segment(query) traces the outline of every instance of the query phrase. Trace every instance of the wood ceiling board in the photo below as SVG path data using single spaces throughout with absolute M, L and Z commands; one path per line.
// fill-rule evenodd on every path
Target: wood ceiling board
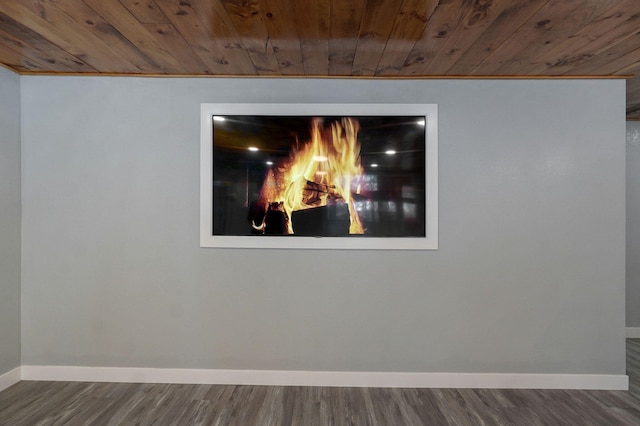
M 329 75 L 329 38 L 330 4 L 328 0 L 294 0 L 295 5 L 297 29 L 300 40 L 301 53 L 305 75 L 320 76 Z
M 481 38 L 483 34 L 500 15 L 506 10 L 510 3 L 508 0 L 497 1 L 489 0 L 477 0 L 473 4 L 454 31 L 445 41 L 436 54 L 432 61 L 429 62 L 422 71 L 423 74 L 444 75 L 477 40 Z
M 177 74 L 190 72 L 189 68 L 175 58 L 158 39 L 155 34 L 150 34 L 120 2 L 105 2 L 102 0 L 84 0 L 85 3 L 129 40 L 132 44 L 145 53 L 148 58 L 158 65 L 158 73 L 175 73 Z
M 632 80 L 627 80 L 627 91 L 626 114 L 627 118 L 633 117 L 640 118 L 640 79 L 637 77 Z
M 422 36 L 430 22 L 431 17 L 434 12 L 438 2 L 437 0 L 404 0 L 394 23 L 393 28 L 377 66 L 376 75 L 382 76 L 387 75 L 396 75 L 401 71 L 406 60 L 416 43 Z
M 0 55 L 3 59 L 3 63 L 9 68 L 17 72 L 33 72 L 42 71 L 47 68 L 43 65 L 38 63 L 37 61 L 27 57 L 21 53 L 2 43 L 0 43 Z
M 603 75 L 610 74 L 629 74 L 635 69 L 640 58 L 640 32 L 639 32 L 619 43 L 614 45 L 600 53 L 584 63 L 572 69 L 567 73 L 584 74 L 599 74 Z
M 487 29 L 471 44 L 446 71 L 447 74 L 460 75 L 468 75 L 492 53 L 501 45 L 507 41 L 517 30 L 528 22 L 549 0 L 520 0 L 511 2 L 505 9 L 503 9 Z
M 241 0 L 220 0 L 232 21 L 240 38 L 252 61 L 258 74 L 265 75 L 276 75 L 280 74 L 280 69 L 267 29 L 262 20 L 260 7 L 259 4 Z
M 365 0 L 346 1 L 340 0 L 324 0 L 330 2 L 330 27 L 329 50 L 329 75 L 340 76 L 344 76 L 351 75 L 359 33 L 360 26 L 365 7 Z
M 533 62 L 533 58 L 547 51 L 565 40 L 609 7 L 615 0 L 588 2 L 581 0 L 551 0 L 536 13 L 526 24 L 522 26 L 507 40 L 492 53 L 477 67 L 470 73 L 476 75 L 509 75 L 519 73 Z
M 161 11 L 154 0 L 119 0 L 122 4 L 136 19 L 136 20 L 142 24 L 167 24 L 169 21 L 165 14 Z
M 224 7 L 219 1 L 203 0 L 193 0 L 188 3 L 196 16 L 199 18 L 200 25 L 197 25 L 197 21 L 193 23 L 199 28 L 197 33 L 200 40 L 206 46 L 212 45 L 211 49 L 222 52 L 222 61 L 229 69 L 226 74 L 231 75 L 256 75 L 257 71 L 253 62 L 243 44 L 230 17 Z M 170 0 L 174 3 L 180 4 L 185 2 Z M 166 0 L 155 0 L 157 2 Z M 182 8 L 189 6 L 182 5 Z M 179 16 L 186 16 L 181 13 Z M 188 33 L 188 28 L 184 30 Z
M 552 49 L 546 51 L 532 62 L 536 65 L 529 68 L 535 74 L 551 74 L 555 75 L 567 73 L 577 66 L 596 56 L 610 47 L 622 42 L 638 32 L 640 20 L 640 2 L 636 0 L 619 1 L 614 7 L 608 10 L 601 16 L 584 26 L 574 34 L 567 38 Z
M 632 117 L 636 118 L 640 118 L 640 102 L 627 102 L 626 107 L 626 114 L 627 118 Z M 632 93 L 634 97 L 634 99 L 638 99 L 638 97 L 640 94 L 640 90 L 632 90 L 631 94 Z
M 447 40 L 454 32 L 472 6 L 474 0 L 461 0 L 457 1 L 440 1 L 430 19 L 421 39 L 417 41 L 405 61 L 399 74 L 406 76 L 417 76 L 424 75 L 423 70 L 428 66 Z
M 397 16 L 400 10 L 401 2 L 390 0 L 369 0 L 363 14 L 359 30 L 358 40 L 352 66 L 352 74 L 357 75 L 375 75 L 381 57 L 394 26 L 394 19 L 388 18 Z
M 304 70 L 300 40 L 297 25 L 290 25 L 295 22 L 297 12 L 295 8 L 281 0 L 262 0 L 262 17 L 274 50 L 274 54 L 278 62 L 280 71 L 282 75 L 304 75 Z
M 636 74 L 636 76 L 632 78 L 627 79 L 626 82 L 626 90 L 628 95 L 632 95 L 635 99 L 635 95 L 640 95 L 640 75 Z M 640 103 L 640 99 L 635 102 Z
M 211 62 L 213 55 L 210 56 L 205 54 L 199 55 L 193 50 L 199 47 L 188 44 L 172 23 L 157 23 L 155 24 L 141 24 L 148 32 L 154 36 L 162 46 L 172 52 L 172 56 L 190 73 L 199 74 L 206 74 L 223 73 L 223 66 L 224 62 Z M 206 59 L 208 64 L 204 64 Z M 215 71 L 211 70 L 215 66 Z
M 92 9 L 85 4 L 76 0 L 49 0 L 54 5 L 80 25 L 85 31 L 101 39 L 105 42 L 122 57 L 123 61 L 134 66 L 133 72 L 145 73 L 152 72 L 158 68 L 158 65 L 152 61 L 142 52 L 109 23 L 101 17 Z
M 193 8 L 191 3 L 171 0 L 156 0 L 155 3 L 160 10 L 165 15 L 176 32 L 173 42 L 183 46 L 181 51 L 186 58 L 190 57 L 197 62 L 196 66 L 206 68 L 206 74 L 227 74 L 236 69 L 234 65 L 229 61 L 228 57 L 232 49 L 226 49 L 216 43 L 211 35 L 207 24 L 210 15 L 201 17 L 199 13 Z M 186 67 L 192 69 L 197 73 L 198 68 L 194 68 L 189 62 L 185 62 Z M 248 55 L 244 54 L 245 60 L 250 63 Z M 173 48 L 169 51 L 176 52 L 178 48 Z M 254 70 L 252 64 L 249 72 Z
M 51 70 L 55 72 L 63 72 L 61 73 L 73 72 L 72 69 L 50 57 L 42 57 L 41 52 L 26 45 L 23 41 L 16 39 L 11 35 L 0 29 L 0 45 L 4 45 L 5 56 L 14 58 L 10 62 L 22 64 L 20 66 L 23 70 L 36 71 Z
M 96 70 L 77 58 L 69 54 L 65 51 L 25 26 L 4 14 L 0 12 L 0 33 L 4 44 L 43 66 L 38 69 L 63 72 L 96 72 Z
M 138 71 L 136 67 L 127 61 L 119 54 L 113 51 L 109 45 L 100 38 L 88 32 L 80 25 L 56 6 L 47 1 L 31 2 L 18 2 L 10 0 L 0 0 L 0 12 L 22 23 L 30 29 L 66 51 L 73 56 L 78 58 L 100 72 L 127 72 L 134 73 Z

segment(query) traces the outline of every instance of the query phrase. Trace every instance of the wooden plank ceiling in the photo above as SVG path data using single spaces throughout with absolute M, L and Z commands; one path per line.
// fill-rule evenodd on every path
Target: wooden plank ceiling
M 66 73 L 164 75 L 277 76 L 366 76 L 383 78 L 448 76 L 501 77 L 536 76 L 633 76 L 627 80 L 627 119 L 640 119 L 640 0 L 242 0 L 0 0 L 0 63 L 20 73 Z

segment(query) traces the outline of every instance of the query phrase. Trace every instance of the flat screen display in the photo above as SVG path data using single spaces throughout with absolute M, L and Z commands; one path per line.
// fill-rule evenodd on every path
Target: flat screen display
M 425 220 L 426 194 L 425 115 L 260 115 L 218 114 L 212 116 L 212 153 L 213 171 L 212 202 L 212 229 L 214 235 L 294 238 L 298 236 L 356 238 L 424 238 L 426 234 Z

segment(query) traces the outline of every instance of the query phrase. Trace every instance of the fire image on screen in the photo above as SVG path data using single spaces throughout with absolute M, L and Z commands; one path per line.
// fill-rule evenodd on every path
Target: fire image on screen
M 213 235 L 298 236 L 363 238 L 370 237 L 425 238 L 425 172 L 425 116 L 313 116 L 215 115 L 213 121 Z

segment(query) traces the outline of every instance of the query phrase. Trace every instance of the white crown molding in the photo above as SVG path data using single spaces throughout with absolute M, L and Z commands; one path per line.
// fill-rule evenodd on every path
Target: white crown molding
M 137 368 L 60 366 L 45 366 L 23 365 L 21 380 L 73 381 L 148 383 L 207 384 L 294 386 L 372 387 L 445 388 L 488 388 L 618 390 L 628 390 L 628 375 L 574 374 L 501 374 L 479 373 L 413 373 L 391 372 L 333 372 L 311 371 L 235 370 Z

